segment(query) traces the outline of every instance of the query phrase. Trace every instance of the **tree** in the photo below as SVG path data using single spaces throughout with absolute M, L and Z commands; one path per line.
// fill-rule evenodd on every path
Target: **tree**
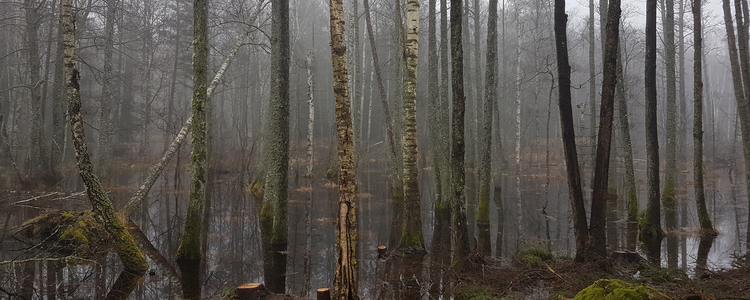
M 481 141 L 483 141 L 481 152 L 481 163 L 479 203 L 477 218 L 477 225 L 479 229 L 479 236 L 478 247 L 481 254 L 490 255 L 491 247 L 489 235 L 490 215 L 489 211 L 490 203 L 490 189 L 492 182 L 492 168 L 491 164 L 492 152 L 492 133 L 493 107 L 497 98 L 497 70 L 498 66 L 497 59 L 497 0 L 491 0 L 489 4 L 487 46 L 485 83 L 484 98 L 484 115 Z
M 580 173 L 576 147 L 571 98 L 571 83 L 570 78 L 571 68 L 569 63 L 566 26 L 568 17 L 565 11 L 565 0 L 555 0 L 554 15 L 554 25 L 558 75 L 559 95 L 559 105 L 563 144 L 571 205 L 576 246 L 576 254 L 575 261 L 584 261 L 588 237 L 588 227 L 581 186 Z
M 97 169 L 102 176 L 107 177 L 107 165 L 110 163 L 111 151 L 110 139 L 114 131 L 112 120 L 112 104 L 114 100 L 112 91 L 113 65 L 112 66 L 114 47 L 114 29 L 116 0 L 106 0 L 105 35 L 104 60 L 102 86 L 101 90 L 102 94 L 100 102 L 101 103 L 100 112 L 100 130 L 98 142 L 98 152 Z M 174 73 L 172 77 L 177 77 Z
M 405 220 L 400 243 L 400 247 L 416 249 L 424 249 L 424 238 L 422 232 L 418 170 L 417 160 L 418 156 L 417 141 L 417 124 L 416 101 L 418 46 L 419 18 L 419 0 L 408 0 L 406 4 L 406 16 L 407 20 L 406 31 L 406 46 L 405 53 L 406 67 L 403 120 L 403 137 L 404 195 Z
M 747 174 L 750 169 L 750 113 L 750 109 L 747 99 L 748 90 L 747 89 L 750 78 L 743 73 L 744 69 L 741 65 L 741 61 L 748 61 L 740 58 L 747 56 L 742 54 L 743 50 L 742 44 L 740 41 L 740 55 L 738 55 L 737 39 L 735 35 L 734 27 L 731 15 L 731 10 L 729 0 L 723 0 L 722 3 L 726 31 L 728 48 L 734 93 L 738 112 L 743 145 L 742 144 L 745 161 L 746 182 L 750 182 L 750 175 Z M 742 34 L 739 28 L 742 27 L 739 18 L 740 14 L 738 11 L 738 35 Z M 748 232 L 750 232 L 750 223 L 748 226 Z M 748 243 L 748 248 L 750 251 L 750 243 Z M 750 190 L 750 185 L 747 186 L 748 190 Z M 750 195 L 747 200 L 750 201 Z
M 648 260 L 657 267 L 660 263 L 661 247 L 661 241 L 663 237 L 663 232 L 661 228 L 661 215 L 659 191 L 659 152 L 658 148 L 656 70 L 656 0 L 646 0 L 646 32 L 645 67 L 646 139 L 648 200 L 646 218 L 640 223 L 641 239 L 645 243 Z
M 586 253 L 592 258 L 606 258 L 606 205 L 608 193 L 608 187 L 612 133 L 614 110 L 615 90 L 617 79 L 616 67 L 617 63 L 619 39 L 620 0 L 610 0 L 608 7 L 608 14 L 606 26 L 606 34 L 604 46 L 602 90 L 600 109 L 600 119 L 597 141 L 595 169 L 592 195 L 591 220 L 589 231 L 591 236 L 591 251 Z
M 39 13 L 40 5 L 33 0 L 24 0 L 24 6 L 26 26 L 26 36 L 27 56 L 29 67 L 29 82 L 31 101 L 31 121 L 30 152 L 28 158 L 28 172 L 32 180 L 42 179 L 48 175 L 49 171 L 49 159 L 47 159 L 45 136 L 43 126 L 43 102 L 41 94 L 41 87 L 43 86 L 40 75 L 40 58 L 39 51 L 38 34 L 40 23 L 42 19 Z
M 358 286 L 357 265 L 355 248 L 357 237 L 356 204 L 356 193 L 352 123 L 350 110 L 347 72 L 346 65 L 346 48 L 344 37 L 343 0 L 330 0 L 329 4 L 330 16 L 330 25 L 334 96 L 335 100 L 336 124 L 338 145 L 339 183 L 339 190 L 336 251 L 337 255 L 333 294 L 333 299 L 358 299 Z
M 664 13 L 663 27 L 664 33 L 664 46 L 666 74 L 666 106 L 667 110 L 666 119 L 666 164 L 663 191 L 661 197 L 662 203 L 664 207 L 665 227 L 668 233 L 677 228 L 677 219 L 675 198 L 677 179 L 677 156 L 676 152 L 677 140 L 677 113 L 676 98 L 676 54 L 674 16 L 674 0 L 665 0 L 666 11 Z M 677 237 L 670 233 L 667 239 L 668 266 L 671 268 L 677 268 Z
M 207 170 L 206 161 L 207 157 L 206 144 L 207 133 L 206 129 L 207 123 L 206 105 L 209 100 L 207 96 L 208 52 L 208 0 L 195 0 L 193 4 L 194 14 L 193 92 L 193 97 L 191 102 L 193 117 L 191 164 L 192 172 L 189 193 L 190 197 L 188 205 L 188 210 L 181 242 L 177 252 L 177 260 L 184 266 L 191 266 L 198 265 L 201 259 L 200 234 L 205 198 L 205 191 Z
M 133 238 L 120 221 L 115 215 L 113 205 L 95 173 L 90 158 L 86 142 L 81 111 L 82 104 L 80 94 L 80 75 L 76 67 L 75 48 L 75 18 L 73 14 L 73 0 L 62 0 L 61 24 L 63 28 L 64 55 L 66 90 L 68 98 L 68 110 L 72 135 L 74 141 L 75 153 L 78 169 L 97 220 L 102 224 L 112 240 L 126 271 L 134 274 L 143 275 L 148 269 L 148 265 L 143 255 L 137 247 Z
M 703 166 L 703 119 L 702 121 L 703 110 L 702 54 L 703 50 L 702 37 L 701 6 L 701 0 L 693 1 L 692 9 L 694 24 L 694 31 L 693 35 L 694 41 L 694 84 L 693 88 L 694 92 L 694 124 L 693 128 L 694 148 L 693 169 L 694 177 L 694 185 L 697 211 L 701 228 L 704 234 L 715 235 L 716 231 L 713 227 L 706 205 L 704 189 Z
M 638 203 L 635 179 L 634 170 L 632 146 L 630 132 L 630 123 L 628 113 L 628 107 L 622 59 L 622 51 L 618 50 L 617 71 L 618 81 L 617 79 L 616 92 L 618 110 L 622 139 L 622 144 L 624 155 L 625 171 L 627 194 L 627 236 L 626 241 L 627 249 L 631 251 L 635 251 L 637 242 L 638 230 L 638 223 L 637 219 L 638 211 Z
M 464 137 L 464 129 L 465 99 L 463 79 L 463 59 L 462 32 L 462 0 L 451 0 L 450 17 L 451 50 L 452 82 L 452 102 L 453 106 L 452 119 L 452 144 L 451 161 L 452 181 L 451 220 L 453 227 L 453 233 L 456 252 L 454 256 L 457 263 L 453 264 L 459 269 L 463 267 L 462 262 L 468 257 L 470 244 L 466 222 L 465 193 L 465 185 L 464 156 L 465 152 Z
M 265 129 L 264 143 L 265 181 L 261 222 L 272 222 L 271 226 L 264 226 L 264 230 L 271 227 L 271 232 L 263 232 L 264 237 L 270 236 L 270 240 L 264 239 L 266 243 L 271 243 L 263 246 L 274 255 L 286 251 L 287 245 L 287 214 L 289 147 L 289 20 L 288 16 L 289 10 L 288 0 L 277 0 L 272 2 L 271 68 L 269 109 Z M 265 275 L 275 277 L 268 281 L 274 283 L 268 288 L 275 292 L 284 292 L 284 286 L 283 275 L 286 269 L 286 260 L 284 255 L 273 260 L 271 268 L 276 271 Z

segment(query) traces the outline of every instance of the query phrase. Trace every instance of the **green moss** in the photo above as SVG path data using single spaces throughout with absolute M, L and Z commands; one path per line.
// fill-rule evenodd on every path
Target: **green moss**
M 666 202 L 667 201 L 669 200 L 674 201 L 675 197 L 675 187 L 673 182 L 669 181 L 665 181 L 663 190 L 662 195 L 662 201 Z
M 69 226 L 63 233 L 60 237 L 61 240 L 65 240 L 80 244 L 84 244 L 89 242 L 88 238 L 86 236 L 84 229 L 77 227 L 73 226 Z
M 554 255 L 550 252 L 546 250 L 534 247 L 523 250 L 520 254 L 520 261 L 528 267 L 541 267 L 545 266 L 545 262 L 547 264 L 554 262 Z
M 580 292 L 575 296 L 574 300 L 638 300 L 661 299 L 671 299 L 657 290 L 651 287 L 632 284 L 621 280 L 613 279 L 600 279 L 590 286 Z
M 488 286 L 480 285 L 462 285 L 455 288 L 452 292 L 456 300 L 485 300 L 500 299 L 502 298 L 502 294 Z
M 232 287 L 225 289 L 222 293 L 222 299 L 225 300 L 235 300 L 240 299 L 237 295 L 236 290 L 237 292 L 237 287 Z

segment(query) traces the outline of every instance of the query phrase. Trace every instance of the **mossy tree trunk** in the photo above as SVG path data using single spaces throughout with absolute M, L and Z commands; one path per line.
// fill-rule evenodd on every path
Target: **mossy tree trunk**
M 143 274 L 148 269 L 148 265 L 143 255 L 137 247 L 133 237 L 129 234 L 115 214 L 112 203 L 103 189 L 91 163 L 86 142 L 81 111 L 82 105 L 80 95 L 80 75 L 76 67 L 75 52 L 75 19 L 72 0 L 62 0 L 62 6 L 61 23 L 63 27 L 64 59 L 66 84 L 68 100 L 68 110 L 78 169 L 97 220 L 102 224 L 112 240 L 126 270 L 135 274 Z
M 268 287 L 272 292 L 284 293 L 284 274 L 286 270 L 286 257 L 276 255 L 286 251 L 288 231 L 287 224 L 288 172 L 289 160 L 289 4 L 288 0 L 273 0 L 272 5 L 271 65 L 271 74 L 270 99 L 265 130 L 264 144 L 265 180 L 262 215 L 263 223 L 272 222 L 272 225 L 264 226 L 264 236 L 268 237 L 270 233 L 270 239 L 264 239 L 264 247 L 269 255 L 265 255 L 272 260 L 265 262 L 266 270 L 265 274 Z M 269 226 L 272 232 L 268 232 Z
M 206 107 L 209 100 L 207 96 L 208 52 L 208 0 L 195 0 L 193 4 L 194 16 L 193 91 L 192 105 L 193 121 L 191 163 L 192 173 L 189 192 L 189 201 L 182 239 L 176 255 L 178 262 L 183 262 L 183 265 L 198 264 L 202 258 L 201 251 L 200 235 L 203 211 L 205 202 L 205 191 L 207 167 L 206 161 L 207 157 L 206 141 L 207 137 L 207 118 Z
M 594 165 L 595 153 L 593 149 L 593 146 L 596 140 L 596 80 L 596 51 L 595 20 L 595 7 L 594 0 L 589 0 L 588 36 L 589 49 L 588 53 L 589 81 L 589 97 L 588 101 L 589 115 L 589 136 L 590 138 L 588 147 L 592 147 L 590 151 L 591 156 L 590 163 Z
M 587 254 L 588 258 L 597 259 L 606 257 L 606 208 L 608 192 L 608 188 L 612 133 L 614 110 L 615 89 L 617 78 L 616 69 L 617 55 L 619 40 L 620 0 L 611 0 L 609 4 L 606 31 L 603 66 L 602 92 L 600 110 L 600 120 L 597 141 L 597 147 L 592 197 L 590 229 L 591 241 L 590 250 Z
M 453 224 L 453 241 L 455 245 L 454 266 L 459 269 L 463 267 L 463 262 L 467 257 L 470 251 L 470 244 L 467 225 L 465 201 L 465 183 L 464 156 L 465 152 L 464 133 L 465 96 L 464 92 L 463 69 L 462 22 L 463 15 L 462 10 L 462 0 L 451 0 L 450 20 L 452 80 L 452 102 L 453 106 L 452 121 L 452 142 L 451 163 L 452 177 L 451 224 Z
M 403 101 L 403 137 L 404 197 L 405 219 L 400 243 L 400 247 L 415 249 L 424 249 L 424 239 L 422 231 L 418 170 L 417 125 L 416 100 L 419 21 L 419 0 L 408 0 L 406 4 L 406 46 L 404 56 L 406 65 L 405 84 L 405 89 Z
M 647 182 L 648 194 L 647 215 L 640 225 L 640 237 L 645 245 L 648 259 L 653 265 L 660 266 L 661 244 L 663 233 L 661 226 L 661 213 L 659 191 L 659 163 L 657 109 L 656 68 L 656 0 L 647 0 L 646 9 L 645 88 L 646 120 Z
M 491 250 L 490 235 L 490 201 L 492 181 L 492 167 L 491 163 L 492 153 L 492 135 L 493 107 L 497 99 L 497 70 L 498 66 L 497 59 L 497 0 L 491 0 L 489 4 L 488 23 L 487 48 L 484 99 L 484 113 L 482 135 L 481 164 L 479 202 L 477 217 L 477 225 L 479 232 L 478 250 L 484 255 L 490 255 Z
M 357 237 L 355 174 L 353 156 L 353 132 L 349 101 L 346 62 L 346 48 L 344 37 L 343 0 L 330 0 L 329 4 L 333 78 L 333 86 L 335 102 L 337 137 L 338 141 L 339 189 L 338 212 L 337 220 L 336 267 L 333 294 L 333 299 L 358 299 L 358 283 L 356 253 L 355 248 Z
M 664 183 L 661 199 L 664 207 L 665 228 L 668 235 L 667 240 L 668 266 L 671 268 L 677 268 L 677 237 L 671 233 L 677 228 L 677 215 L 675 198 L 677 181 L 677 155 L 676 151 L 677 141 L 677 126 L 676 81 L 676 53 L 674 19 L 674 0 L 665 0 L 665 9 L 663 22 L 665 63 L 666 81 L 666 150 L 665 148 L 666 161 Z
M 702 40 L 701 1 L 693 1 L 692 9 L 694 24 L 694 31 L 693 35 L 694 41 L 694 63 L 693 67 L 694 81 L 693 89 L 694 93 L 694 124 L 693 128 L 694 150 L 693 165 L 695 197 L 700 226 L 702 231 L 707 234 L 715 234 L 715 230 L 707 210 L 705 198 L 703 171 L 703 102 L 702 58 L 703 48 Z
M 740 58 L 740 63 L 742 74 L 742 83 L 744 87 L 745 104 L 747 108 L 743 111 L 747 118 L 750 118 L 750 103 L 750 47 L 748 43 L 749 34 L 748 30 L 748 22 L 750 22 L 750 16 L 748 10 L 748 4 L 747 0 L 734 0 L 737 22 L 737 39 Z M 742 126 L 743 135 L 747 130 L 748 134 L 748 138 L 743 137 L 743 147 L 745 159 L 745 170 L 746 182 L 750 182 L 750 121 L 748 121 L 748 126 Z M 750 234 L 746 234 L 747 243 L 746 243 L 748 252 L 750 252 Z M 750 214 L 748 214 L 747 232 L 750 233 Z M 746 184 L 748 191 L 750 191 L 750 184 Z M 748 194 L 748 201 L 750 204 L 750 194 Z

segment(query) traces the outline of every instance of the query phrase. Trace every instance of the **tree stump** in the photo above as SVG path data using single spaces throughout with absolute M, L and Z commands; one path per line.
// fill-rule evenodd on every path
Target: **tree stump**
M 272 293 L 261 283 L 248 283 L 238 287 L 236 291 L 237 296 L 242 300 L 257 300 L 266 299 L 266 297 Z
M 330 290 L 329 288 L 319 288 L 321 289 L 317 289 L 317 300 L 329 300 L 331 299 Z
M 382 245 L 380 246 L 379 246 L 377 250 L 378 254 L 378 258 L 384 258 L 388 255 L 388 251 L 386 246 Z

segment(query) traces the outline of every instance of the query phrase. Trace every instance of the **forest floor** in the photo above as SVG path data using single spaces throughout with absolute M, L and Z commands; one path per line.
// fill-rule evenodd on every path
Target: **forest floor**
M 750 256 L 746 255 L 742 258 L 738 258 L 732 269 L 712 270 L 704 271 L 702 275 L 690 277 L 681 269 L 652 268 L 646 262 L 632 263 L 610 260 L 594 263 L 577 263 L 565 258 L 538 263 L 521 263 L 517 261 L 509 266 L 493 260 L 486 261 L 482 268 L 467 271 L 456 275 L 457 282 L 452 293 L 458 299 L 570 299 L 599 279 L 617 279 L 638 285 L 650 286 L 674 299 L 750 299 Z

